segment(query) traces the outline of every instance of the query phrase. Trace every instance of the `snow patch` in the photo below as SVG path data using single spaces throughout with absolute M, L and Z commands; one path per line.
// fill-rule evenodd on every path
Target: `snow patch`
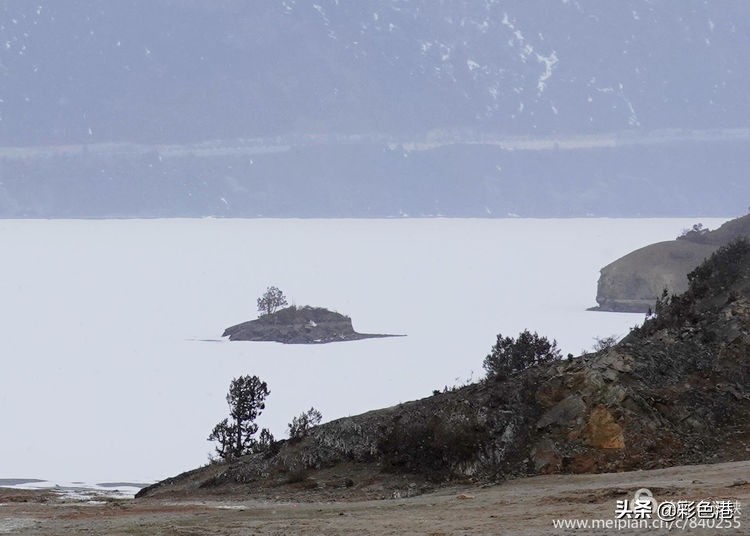
M 545 69 L 541 76 L 537 79 L 537 89 L 539 96 L 543 93 L 546 87 L 547 82 L 552 76 L 554 67 L 558 62 L 556 51 L 553 50 L 549 56 L 544 56 L 538 53 L 536 55 L 537 61 L 544 65 Z

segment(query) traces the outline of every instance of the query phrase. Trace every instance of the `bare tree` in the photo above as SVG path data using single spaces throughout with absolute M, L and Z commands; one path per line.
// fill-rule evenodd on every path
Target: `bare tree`
M 619 339 L 618 335 L 611 335 L 606 337 L 594 337 L 595 342 L 593 346 L 593 352 L 599 352 L 611 349 L 618 343 Z
M 257 299 L 257 307 L 261 316 L 271 314 L 280 308 L 288 305 L 286 298 L 281 290 L 274 286 L 270 286 L 262 296 Z

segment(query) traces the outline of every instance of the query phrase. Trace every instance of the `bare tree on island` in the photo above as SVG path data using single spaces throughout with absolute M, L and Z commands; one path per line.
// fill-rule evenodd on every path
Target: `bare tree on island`
M 258 425 L 254 422 L 265 408 L 265 399 L 270 393 L 266 383 L 262 381 L 256 376 L 241 376 L 232 380 L 226 399 L 230 409 L 230 417 L 224 419 L 215 426 L 207 440 L 220 443 L 216 448 L 217 454 L 224 460 L 235 458 L 254 452 L 258 443 L 254 436 L 258 429 Z M 270 441 L 273 442 L 272 435 Z
M 272 314 L 277 310 L 288 305 L 287 300 L 282 291 L 278 288 L 274 286 L 270 286 L 262 296 L 257 299 L 257 306 L 260 316 Z

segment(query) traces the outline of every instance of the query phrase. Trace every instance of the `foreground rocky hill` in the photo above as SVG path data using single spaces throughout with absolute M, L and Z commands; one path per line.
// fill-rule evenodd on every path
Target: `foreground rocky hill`
M 750 237 L 750 214 L 730 221 L 713 231 L 698 226 L 675 240 L 652 244 L 634 251 L 618 259 L 601 269 L 596 298 L 598 305 L 595 309 L 604 311 L 645 312 L 654 307 L 656 299 L 666 287 L 671 293 L 682 293 L 688 289 L 688 273 L 694 269 L 719 247 L 739 237 Z
M 740 240 L 722 248 L 691 274 L 687 292 L 660 303 L 658 315 L 634 330 L 618 344 L 600 352 L 532 368 L 404 404 L 326 423 L 311 430 L 303 440 L 282 442 L 266 454 L 249 455 L 229 463 L 214 464 L 159 483 L 141 491 L 140 496 L 230 492 L 279 496 L 296 490 L 345 490 L 360 495 L 418 494 L 447 479 L 495 480 L 524 475 L 605 472 L 666 467 L 677 465 L 750 459 L 750 244 Z

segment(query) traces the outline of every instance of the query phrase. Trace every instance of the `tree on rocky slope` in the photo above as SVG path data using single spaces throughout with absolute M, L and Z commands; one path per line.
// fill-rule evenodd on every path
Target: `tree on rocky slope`
M 483 366 L 487 372 L 487 377 L 505 377 L 538 364 L 546 363 L 561 359 L 561 355 L 555 339 L 551 343 L 546 337 L 524 330 L 516 339 L 498 334 L 496 343 L 492 348 L 490 354 L 486 356 Z
M 292 422 L 288 424 L 289 436 L 291 440 L 299 440 L 306 436 L 311 428 L 320 424 L 322 417 L 321 412 L 313 407 L 309 410 L 292 419 Z
M 604 351 L 609 350 L 615 346 L 621 338 L 614 334 L 609 336 L 603 337 L 594 337 L 595 342 L 592 349 L 595 353 Z
M 231 381 L 229 391 L 226 397 L 227 402 L 230 408 L 230 417 L 224 419 L 216 425 L 207 440 L 219 442 L 215 452 L 223 459 L 232 459 L 253 452 L 257 442 L 253 436 L 258 431 L 258 426 L 255 421 L 265 408 L 265 399 L 270 393 L 266 384 L 257 377 L 248 375 L 235 378 Z

